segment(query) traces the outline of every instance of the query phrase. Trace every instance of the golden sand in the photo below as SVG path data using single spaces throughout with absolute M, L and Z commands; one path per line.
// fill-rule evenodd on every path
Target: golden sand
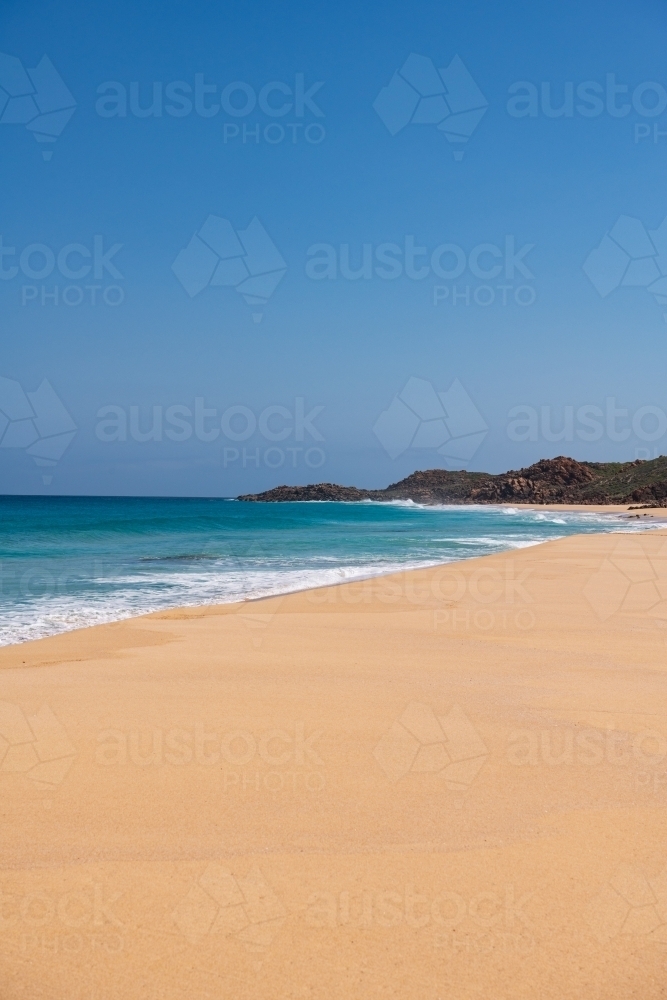
M 667 530 L 637 535 L 578 536 L 482 559 L 239 605 L 171 611 L 1 649 L 0 766 L 2 829 L 0 992 L 1 1000 L 163 1000 L 327 998 L 426 1000 L 653 1000 L 665 996 L 667 977 Z

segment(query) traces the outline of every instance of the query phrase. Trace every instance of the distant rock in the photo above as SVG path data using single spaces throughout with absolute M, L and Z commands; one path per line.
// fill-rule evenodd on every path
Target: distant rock
M 383 491 L 371 491 L 325 483 L 303 486 L 280 486 L 260 494 L 240 496 L 236 499 L 247 501 L 276 502 L 311 501 L 357 501 L 369 498 L 377 493 L 382 495 Z
M 238 496 L 238 500 L 260 502 L 327 501 L 357 502 L 363 500 L 385 501 L 408 500 L 423 504 L 496 504 L 519 503 L 550 504 L 641 504 L 645 506 L 667 507 L 667 457 L 661 456 L 653 460 L 622 463 L 580 462 L 564 455 L 553 459 L 543 459 L 528 468 L 495 475 L 481 472 L 451 471 L 436 469 L 415 472 L 406 478 L 381 490 L 369 490 L 327 483 L 298 486 L 280 486 L 262 493 Z

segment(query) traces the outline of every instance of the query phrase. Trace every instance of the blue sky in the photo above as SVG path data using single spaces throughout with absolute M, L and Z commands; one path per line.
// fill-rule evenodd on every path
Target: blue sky
M 629 460 L 667 451 L 667 396 L 663 377 L 667 338 L 667 300 L 658 283 L 667 269 L 667 233 L 650 236 L 667 216 L 667 64 L 664 57 L 665 5 L 578 2 L 302 4 L 165 2 L 158 6 L 72 2 L 65 5 L 6 0 L 0 14 L 6 104 L 0 115 L 2 210 L 0 413 L 0 492 L 230 495 L 280 484 L 326 480 L 378 487 L 429 466 L 503 471 L 561 452 L 594 460 Z M 394 79 L 385 103 L 396 115 L 443 115 L 445 128 L 406 121 L 393 135 L 373 104 Z M 210 215 L 225 222 L 232 263 L 198 236 Z M 37 412 L 30 396 L 46 379 L 70 416 Z M 247 230 L 255 217 L 270 244 L 251 254 Z M 72 101 L 50 75 L 40 91 L 36 69 L 45 54 Z M 221 259 L 235 283 L 209 284 Z M 507 106 L 513 96 L 526 97 L 524 116 Z M 416 247 L 412 275 L 406 275 L 406 247 Z M 470 132 L 466 142 L 448 142 L 450 131 Z M 209 412 L 195 427 L 195 400 Z M 485 109 L 472 128 L 466 109 Z M 155 84 L 160 101 L 147 116 Z

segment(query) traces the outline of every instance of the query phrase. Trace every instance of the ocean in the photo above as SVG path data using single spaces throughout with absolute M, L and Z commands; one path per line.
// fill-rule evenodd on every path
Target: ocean
M 266 504 L 217 499 L 33 497 L 0 497 L 0 646 L 171 607 L 233 602 L 368 577 L 402 569 L 422 567 L 527 546 L 570 534 L 641 530 L 644 526 L 607 515 L 473 506 L 426 507 L 410 503 L 302 503 Z

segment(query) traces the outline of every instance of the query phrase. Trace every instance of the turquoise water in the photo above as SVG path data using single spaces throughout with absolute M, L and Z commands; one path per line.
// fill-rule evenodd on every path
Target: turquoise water
M 230 602 L 370 576 L 399 569 L 431 565 L 521 547 L 573 533 L 639 529 L 635 525 L 607 515 L 540 512 L 512 508 L 470 507 L 424 507 L 412 504 L 342 503 L 257 504 L 217 499 L 82 498 L 0 497 L 0 644 L 12 643 L 169 607 Z

